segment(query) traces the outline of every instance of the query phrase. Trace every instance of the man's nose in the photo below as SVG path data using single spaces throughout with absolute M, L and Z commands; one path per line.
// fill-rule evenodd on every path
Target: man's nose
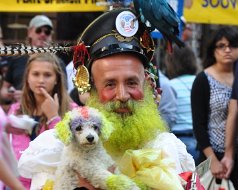
M 116 99 L 122 102 L 125 102 L 129 100 L 130 96 L 130 95 L 127 89 L 124 85 L 120 85 L 119 87 L 118 85 Z

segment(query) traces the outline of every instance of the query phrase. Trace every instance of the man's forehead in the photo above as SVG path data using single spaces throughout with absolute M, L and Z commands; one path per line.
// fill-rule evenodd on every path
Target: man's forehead
M 125 69 L 126 70 L 130 67 L 136 67 L 140 68 L 144 70 L 144 67 L 142 62 L 138 57 L 138 56 L 131 54 L 122 54 L 118 53 L 120 54 L 116 54 L 95 60 L 92 64 L 92 67 L 95 67 L 107 70 L 108 69 L 116 69 L 119 67 L 121 67 Z

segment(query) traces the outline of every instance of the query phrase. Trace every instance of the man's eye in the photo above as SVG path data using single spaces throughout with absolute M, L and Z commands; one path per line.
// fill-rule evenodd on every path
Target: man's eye
M 114 83 L 108 83 L 107 82 L 106 87 L 113 87 L 114 85 Z
M 137 85 L 137 82 L 133 81 L 129 81 L 128 84 L 129 86 L 133 86 Z
M 77 126 L 75 129 L 77 131 L 79 131 L 83 128 L 81 126 Z

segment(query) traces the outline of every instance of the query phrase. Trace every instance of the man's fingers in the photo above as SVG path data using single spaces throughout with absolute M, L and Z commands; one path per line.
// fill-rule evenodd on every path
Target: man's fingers
M 39 88 L 41 89 L 41 91 L 45 97 L 46 98 L 52 98 L 48 92 L 43 88 Z

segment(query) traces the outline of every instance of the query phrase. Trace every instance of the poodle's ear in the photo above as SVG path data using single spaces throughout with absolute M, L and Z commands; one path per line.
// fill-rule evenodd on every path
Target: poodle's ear
M 113 124 L 107 120 L 105 116 L 101 113 L 102 122 L 102 126 L 100 132 L 101 130 L 101 134 L 100 137 L 101 137 L 103 141 L 107 141 L 109 138 L 114 129 L 113 126 Z
M 66 113 L 63 119 L 63 120 L 58 123 L 57 124 L 55 128 L 56 130 L 57 139 L 58 138 L 66 145 L 67 145 L 71 142 L 72 136 L 72 134 L 70 128 L 70 123 L 71 119 L 70 116 L 70 112 Z

